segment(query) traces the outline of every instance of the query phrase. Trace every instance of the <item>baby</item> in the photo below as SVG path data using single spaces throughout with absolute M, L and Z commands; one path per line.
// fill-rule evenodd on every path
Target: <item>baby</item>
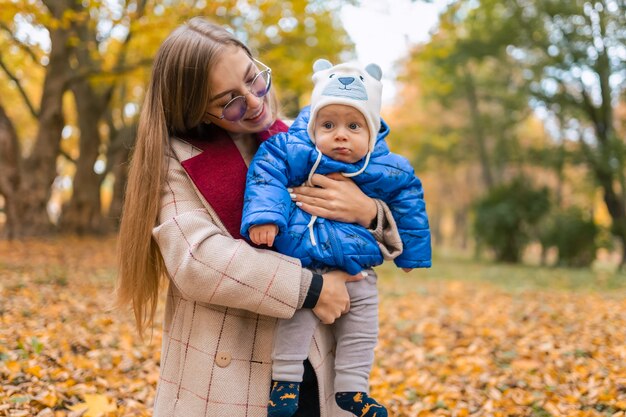
M 406 159 L 390 152 L 384 140 L 390 129 L 380 118 L 382 70 L 373 63 L 364 68 L 351 64 L 333 65 L 324 59 L 314 63 L 313 90 L 310 109 L 304 108 L 287 133 L 278 134 L 262 144 L 251 163 L 248 172 L 241 233 L 255 244 L 273 246 L 280 252 L 300 259 L 303 266 L 318 270 L 341 269 L 353 275 L 383 263 L 383 255 L 372 233 L 361 226 L 310 216 L 291 201 L 288 188 L 310 182 L 314 173 L 325 174 L 340 172 L 354 181 L 367 196 L 384 201 L 390 208 L 401 236 L 403 251 L 393 262 L 404 270 L 431 266 L 430 234 L 421 183 Z M 335 398 L 339 407 L 361 417 L 387 416 L 387 410 L 368 395 L 369 379 L 378 332 L 378 298 L 375 274 L 368 274 L 360 281 L 347 283 L 351 309 L 333 324 L 337 344 L 335 362 Z M 308 355 L 313 333 L 319 321 L 310 309 L 299 309 L 289 320 L 279 320 L 274 341 L 273 358 L 273 384 L 268 410 L 270 417 L 290 417 L 296 412 L 304 361 Z

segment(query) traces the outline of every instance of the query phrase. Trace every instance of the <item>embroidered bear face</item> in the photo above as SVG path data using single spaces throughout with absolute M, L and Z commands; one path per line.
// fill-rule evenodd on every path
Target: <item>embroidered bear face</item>
M 329 79 L 328 84 L 325 88 L 322 93 L 323 96 L 327 96 L 344 97 L 355 100 L 367 100 L 368 98 L 363 76 L 356 74 L 351 74 L 331 73 L 328 77 Z

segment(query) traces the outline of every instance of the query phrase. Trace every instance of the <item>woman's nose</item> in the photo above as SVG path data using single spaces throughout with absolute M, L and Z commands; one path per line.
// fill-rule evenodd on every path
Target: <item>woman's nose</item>
M 258 97 L 254 94 L 250 92 L 246 92 L 248 93 L 245 96 L 246 102 L 249 108 L 257 109 L 260 105 L 264 98 L 262 97 Z

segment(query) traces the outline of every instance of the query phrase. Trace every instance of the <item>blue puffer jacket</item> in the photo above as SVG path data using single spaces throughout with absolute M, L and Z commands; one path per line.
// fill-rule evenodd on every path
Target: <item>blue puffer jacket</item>
M 317 152 L 307 133 L 307 124 L 309 117 L 309 108 L 305 107 L 286 133 L 280 133 L 265 141 L 260 147 L 250 165 L 247 176 L 241 231 L 242 236 L 249 238 L 248 229 L 254 225 L 272 223 L 278 225 L 279 231 L 274 242 L 275 248 L 281 253 L 301 259 L 303 266 L 317 268 L 325 266 L 345 270 L 352 275 L 383 262 L 382 255 L 373 236 L 363 226 L 318 218 L 313 226 L 314 242 L 307 226 L 312 216 L 303 211 L 291 201 L 287 188 L 301 185 L 306 182 L 317 157 Z M 381 128 L 368 165 L 364 172 L 351 178 L 366 195 L 384 201 L 389 207 L 397 224 L 403 243 L 403 252 L 394 261 L 398 267 L 409 268 L 431 267 L 431 250 L 430 233 L 421 183 L 406 159 L 390 152 L 385 140 L 389 132 L 387 124 L 381 120 Z M 364 165 L 364 160 L 351 164 L 334 160 L 323 155 L 315 173 L 324 174 L 339 172 L 349 173 L 358 171 Z

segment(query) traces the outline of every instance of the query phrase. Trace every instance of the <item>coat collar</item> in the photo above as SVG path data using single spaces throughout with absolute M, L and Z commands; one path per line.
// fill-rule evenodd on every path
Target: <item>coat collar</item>
M 241 240 L 240 230 L 246 179 L 247 167 L 238 149 L 226 131 L 212 124 L 205 139 L 199 140 L 188 140 L 188 142 L 203 151 L 197 155 L 181 162 L 182 166 L 199 191 L 216 213 L 232 237 Z M 256 136 L 260 144 L 275 134 L 288 131 L 288 125 L 277 119 L 268 130 L 261 132 Z

